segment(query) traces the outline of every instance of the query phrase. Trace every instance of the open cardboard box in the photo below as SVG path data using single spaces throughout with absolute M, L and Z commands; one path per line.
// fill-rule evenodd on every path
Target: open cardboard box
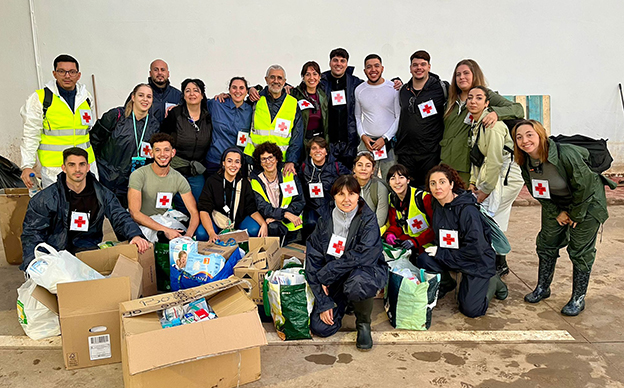
M 182 386 L 187 387 L 234 387 L 259 379 L 261 374 L 260 347 L 267 344 L 266 335 L 256 311 L 256 306 L 249 298 L 243 288 L 246 282 L 234 277 L 188 289 L 122 303 L 120 307 L 122 342 L 122 361 L 125 388 Z M 187 303 L 204 297 L 217 314 L 217 318 L 165 329 L 161 327 L 157 312 L 166 308 Z
M 64 361 L 67 369 L 74 369 L 121 362 L 121 351 L 119 319 L 119 304 L 138 297 L 141 291 L 142 284 L 143 268 L 137 260 L 120 255 L 112 259 L 106 249 L 89 252 L 88 261 L 83 260 L 84 255 L 78 254 L 77 257 L 102 274 L 111 276 L 103 279 L 57 284 L 57 295 L 52 294 L 38 285 L 31 296 L 59 315 L 60 320 Z
M 280 241 L 279 237 L 252 238 L 249 239 L 249 253 L 238 262 L 234 269 L 234 275 L 250 282 L 252 286 L 251 298 L 257 304 L 263 304 L 263 284 L 265 275 L 269 271 L 281 268 L 284 260 L 293 256 L 298 257 L 304 264 L 305 258 L 305 247 L 300 245 L 293 244 L 280 249 Z
M 30 198 L 27 188 L 7 188 L 1 189 L 0 198 L 0 228 L 6 261 L 10 264 L 22 264 L 22 249 L 21 240 L 22 228 L 25 215 Z

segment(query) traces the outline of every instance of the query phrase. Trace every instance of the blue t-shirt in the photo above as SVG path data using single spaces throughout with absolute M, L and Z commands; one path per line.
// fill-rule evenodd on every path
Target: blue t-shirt
M 241 106 L 237 108 L 230 98 L 221 103 L 213 99 L 207 101 L 207 108 L 212 117 L 213 132 L 212 133 L 212 145 L 207 153 L 206 160 L 211 163 L 220 164 L 222 154 L 227 148 L 236 146 L 238 133 L 239 131 L 250 132 L 253 109 L 252 105 L 245 102 Z

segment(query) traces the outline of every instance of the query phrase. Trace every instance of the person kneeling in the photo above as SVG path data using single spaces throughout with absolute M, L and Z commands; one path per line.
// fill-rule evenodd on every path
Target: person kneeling
M 315 297 L 315 304 L 310 319 L 310 328 L 313 334 L 323 337 L 331 336 L 340 329 L 347 304 L 352 303 L 356 318 L 357 338 L 356 347 L 363 350 L 371 349 L 373 345 L 370 323 L 374 297 L 380 289 L 385 286 L 388 276 L 388 267 L 384 259 L 379 229 L 375 214 L 360 196 L 360 185 L 352 175 L 338 177 L 330 191 L 333 201 L 320 209 L 320 216 L 315 229 L 307 241 L 306 262 L 306 277 Z
M 496 255 L 491 243 L 491 230 L 480 214 L 475 197 L 470 191 L 466 191 L 458 172 L 443 163 L 434 167 L 429 172 L 425 181 L 434 198 L 433 227 L 437 249 L 429 249 L 418 256 L 417 266 L 429 272 L 446 274 L 450 271 L 462 272 L 462 279 L 457 296 L 460 312 L 472 318 L 484 315 L 492 298 L 505 299 L 508 294 L 507 287 L 496 273 L 495 261 Z M 455 287 L 449 287 L 446 291 Z

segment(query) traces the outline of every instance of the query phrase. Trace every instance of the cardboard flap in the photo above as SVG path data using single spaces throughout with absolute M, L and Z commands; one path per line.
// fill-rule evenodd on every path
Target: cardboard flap
M 136 246 L 132 244 L 127 245 L 123 244 L 112 247 L 87 251 L 78 252 L 75 256 L 92 268 L 101 273 L 106 275 L 112 272 L 119 256 L 122 255 L 128 258 L 136 259 L 138 256 L 138 251 Z
M 128 277 L 130 281 L 131 291 L 131 299 L 137 299 L 141 294 L 142 287 L 143 269 L 141 265 L 136 261 L 128 258 L 120 254 L 110 277 Z
M 222 234 L 219 235 L 219 239 L 222 241 L 226 241 L 230 238 L 233 238 L 237 243 L 246 242 L 249 240 L 249 235 L 247 231 L 248 230 L 237 230 L 235 231 L 234 231 Z
M 130 375 L 208 357 L 220 355 L 254 347 L 266 345 L 267 341 L 264 329 L 255 310 L 244 313 L 191 324 L 134 335 L 125 337 L 129 370 Z M 122 318 L 123 321 L 134 318 Z
M 119 304 L 130 300 L 131 294 L 130 279 L 127 276 L 121 277 L 57 284 L 59 307 L 59 312 L 61 317 L 67 317 L 107 311 L 118 311 Z
M 58 301 L 57 296 L 51 293 L 46 289 L 40 286 L 36 286 L 31 295 L 34 298 L 45 306 L 52 311 L 58 315 L 59 313 Z
M 210 283 L 196 287 L 171 293 L 156 295 L 149 297 L 129 301 L 120 305 L 120 312 L 125 317 L 136 316 L 162 310 L 169 307 L 186 303 L 204 297 L 209 297 L 226 289 L 240 285 L 246 285 L 246 282 L 234 276 L 232 276 L 227 279 Z

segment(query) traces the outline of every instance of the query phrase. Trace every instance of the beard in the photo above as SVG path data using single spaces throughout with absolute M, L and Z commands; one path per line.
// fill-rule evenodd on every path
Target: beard
M 380 74 L 374 79 L 372 78 L 367 75 L 367 78 L 369 82 L 374 84 L 374 83 L 378 82 L 381 78 L 381 74 Z
M 154 159 L 154 163 L 155 163 L 161 168 L 165 168 L 169 166 L 172 160 L 172 158 L 170 158 L 166 164 L 162 165 L 159 163 L 157 159 Z

